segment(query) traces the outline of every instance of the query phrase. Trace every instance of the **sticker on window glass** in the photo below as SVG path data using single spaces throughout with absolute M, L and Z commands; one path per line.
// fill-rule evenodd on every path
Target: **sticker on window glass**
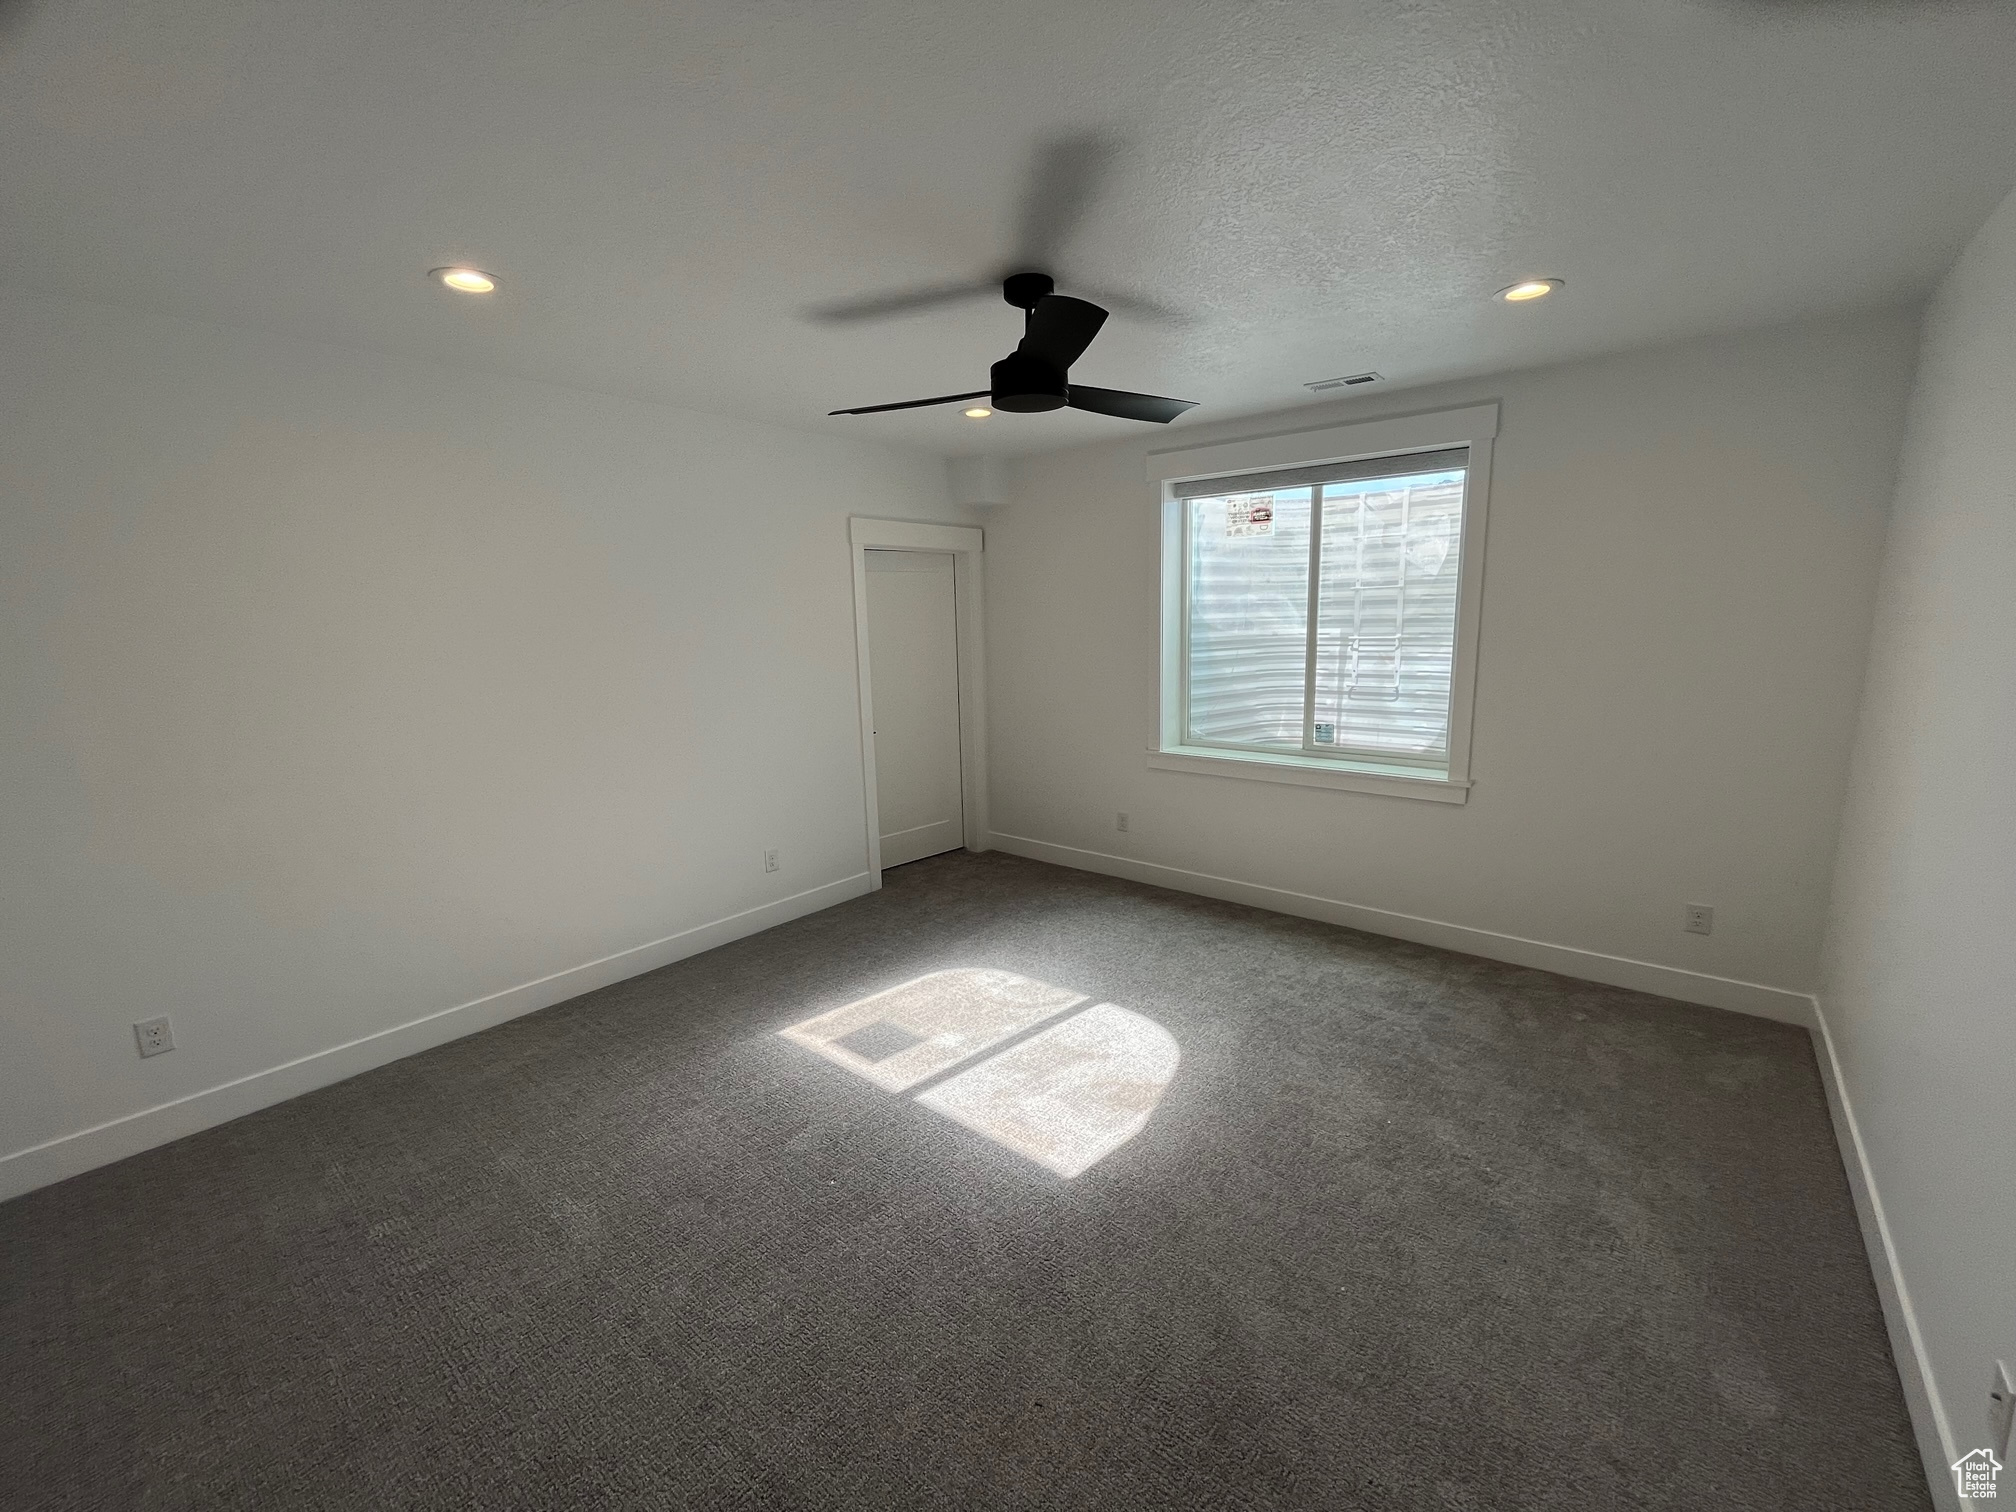
M 1320 744 L 1335 744 L 1335 728 L 1333 723 L 1317 722 L 1314 727 L 1314 742 Z
M 1226 504 L 1227 538 L 1271 535 L 1274 509 L 1272 494 L 1229 496 Z

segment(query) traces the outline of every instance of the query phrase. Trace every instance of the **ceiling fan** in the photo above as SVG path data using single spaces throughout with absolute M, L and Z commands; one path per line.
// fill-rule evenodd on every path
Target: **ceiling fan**
M 1067 371 L 1084 352 L 1109 316 L 1107 310 L 1087 301 L 1055 293 L 1052 276 L 1038 272 L 1011 273 L 1002 283 L 1003 299 L 1025 312 L 1025 332 L 1016 349 L 991 366 L 989 389 L 834 411 L 830 415 L 859 415 L 985 399 L 996 409 L 1013 412 L 1039 412 L 1068 407 L 1092 413 L 1166 424 L 1195 406 L 1195 402 L 1071 383 Z
M 982 399 L 1001 410 L 1033 412 L 1067 407 L 1164 424 L 1193 407 L 1193 403 L 1068 383 L 1068 370 L 1107 319 L 1108 307 L 1147 320 L 1180 325 L 1181 315 L 1149 299 L 1093 289 L 1101 304 L 1056 294 L 1052 274 L 1033 270 L 1055 269 L 1109 176 L 1121 143 L 1098 130 L 1056 136 L 1039 146 L 1022 195 L 1014 258 L 994 276 L 847 299 L 808 312 L 821 324 L 846 324 L 901 315 L 998 293 L 1025 314 L 1025 334 L 1015 351 L 992 367 L 989 390 L 831 412 L 835 415 L 865 414 Z
M 1054 275 L 1067 263 L 1079 229 L 1105 191 L 1123 144 L 1103 131 L 1085 130 L 1052 137 L 1038 145 L 1021 193 L 1013 253 L 985 276 L 847 298 L 815 306 L 805 313 L 818 324 L 839 325 L 889 318 L 998 294 L 1005 276 L 1026 270 L 1046 270 Z M 1167 325 L 1184 325 L 1184 315 L 1158 302 L 1122 291 L 1088 287 L 1083 278 L 1074 276 L 1066 280 L 1104 306 L 1123 315 Z

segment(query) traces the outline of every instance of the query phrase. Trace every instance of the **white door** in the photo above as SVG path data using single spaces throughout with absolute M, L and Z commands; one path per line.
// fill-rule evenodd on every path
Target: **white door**
M 886 869 L 964 845 L 954 563 L 950 554 L 870 549 L 865 552 L 872 703 L 882 864 Z

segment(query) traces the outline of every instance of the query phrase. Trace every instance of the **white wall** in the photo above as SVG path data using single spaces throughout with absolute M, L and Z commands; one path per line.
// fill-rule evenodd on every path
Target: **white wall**
M 727 928 L 755 927 L 864 886 L 865 846 L 847 515 L 972 520 L 949 503 L 943 463 L 892 449 L 92 306 L 4 295 L 0 309 L 0 890 L 0 1155 L 9 1155 L 829 883 L 839 886 Z M 681 953 L 675 945 L 83 1139 L 0 1164 L 0 1196 Z M 142 1063 L 130 1023 L 169 1013 L 179 1048 Z M 781 849 L 782 871 L 764 875 L 763 848 Z
M 995 843 L 1069 860 L 1011 837 L 1126 858 L 1519 938 L 1510 941 L 1349 914 L 1334 915 L 1479 951 L 1804 1020 L 1815 983 L 1827 884 L 1916 331 L 1913 313 L 1898 310 L 1721 338 L 1181 432 L 1156 432 L 1021 463 L 1013 503 L 988 515 L 991 761 Z M 1457 806 L 1146 769 L 1157 695 L 1156 510 L 1143 470 L 1147 450 L 1493 399 L 1503 401 L 1492 476 L 1470 802 Z M 1712 938 L 1681 932 L 1686 902 L 1717 908 Z M 1625 958 L 1625 964 L 1526 948 L 1521 939 Z M 1752 993 L 1709 977 L 1785 990 Z
M 2016 1361 L 2016 1184 L 2009 1173 L 2016 1128 L 2016 196 L 2011 196 L 1975 238 L 1931 304 L 1882 576 L 1825 954 L 1821 1008 L 1882 1206 L 1937 1403 L 1943 1403 L 1941 1465 L 1987 1441 L 1983 1418 L 1993 1360 Z

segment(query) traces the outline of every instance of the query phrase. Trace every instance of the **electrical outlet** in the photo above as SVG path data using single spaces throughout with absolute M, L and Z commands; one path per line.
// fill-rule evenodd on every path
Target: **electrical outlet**
M 766 849 L 763 853 L 763 864 L 765 873 L 773 873 L 778 872 L 780 868 L 778 849 Z
M 1130 816 L 1125 812 L 1118 812 L 1116 816 L 1116 826 L 1117 832 L 1126 833 L 1130 832 Z
M 1706 936 L 1712 934 L 1714 911 L 1712 906 L 1700 904 L 1686 904 L 1684 908 L 1684 922 L 1683 927 L 1684 931 Z
M 1990 1435 L 1989 1448 L 2001 1458 L 2007 1459 L 2010 1451 L 2012 1416 L 2016 1416 L 2016 1374 L 2009 1362 L 1997 1360 L 1990 1390 L 1987 1419 Z
M 175 1049 L 170 1021 L 167 1017 L 163 1016 L 144 1021 L 136 1022 L 133 1026 L 140 1056 L 146 1059 Z

